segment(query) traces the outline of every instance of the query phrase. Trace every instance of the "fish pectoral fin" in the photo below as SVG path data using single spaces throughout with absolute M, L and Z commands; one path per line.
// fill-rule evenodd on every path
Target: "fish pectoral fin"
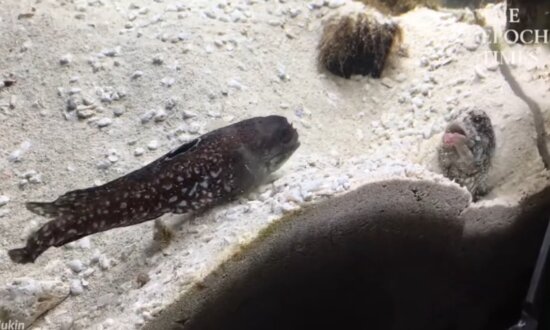
M 28 210 L 38 215 L 50 217 L 56 217 L 60 215 L 60 211 L 57 206 L 56 207 L 53 203 L 45 202 L 27 202 L 25 205 L 27 209 Z

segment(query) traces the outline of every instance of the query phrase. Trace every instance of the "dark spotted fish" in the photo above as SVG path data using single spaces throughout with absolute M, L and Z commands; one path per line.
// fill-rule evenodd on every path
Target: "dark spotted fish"
M 55 219 L 47 223 L 29 237 L 25 247 L 8 251 L 10 258 L 17 263 L 31 263 L 41 254 L 51 246 L 58 247 L 86 236 L 119 227 L 129 226 L 157 218 L 166 213 L 182 214 L 191 211 L 205 210 L 250 191 L 261 183 L 272 172 L 278 169 L 293 153 L 299 146 L 297 131 L 292 127 L 284 117 L 276 116 L 251 118 L 210 132 L 170 152 L 142 168 L 101 186 L 67 192 L 51 203 L 31 202 L 26 204 L 27 209 L 37 214 Z
M 484 111 L 478 110 L 473 110 L 468 112 L 458 120 L 453 122 L 448 125 L 444 134 L 442 143 L 438 151 L 438 156 L 439 164 L 445 176 L 455 181 L 469 190 L 473 197 L 474 201 L 488 192 L 487 182 L 487 178 L 496 144 L 493 127 L 490 119 Z

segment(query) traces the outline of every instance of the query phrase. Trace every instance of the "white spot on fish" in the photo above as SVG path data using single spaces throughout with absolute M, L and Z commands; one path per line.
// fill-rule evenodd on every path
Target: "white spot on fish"
M 191 196 L 193 196 L 195 194 L 198 184 L 199 183 L 195 183 L 193 187 L 190 191 L 188 195 Z
M 165 184 L 164 186 L 163 184 L 163 189 L 167 190 L 171 190 L 173 186 L 171 185 L 173 184 Z
M 122 202 L 120 205 L 120 208 L 123 209 L 127 208 L 127 203 L 126 202 Z
M 222 171 L 221 167 L 217 172 L 211 171 L 210 174 L 212 178 L 217 178 Z
M 178 197 L 176 196 L 172 196 L 169 200 L 170 203 L 176 202 L 178 199 Z

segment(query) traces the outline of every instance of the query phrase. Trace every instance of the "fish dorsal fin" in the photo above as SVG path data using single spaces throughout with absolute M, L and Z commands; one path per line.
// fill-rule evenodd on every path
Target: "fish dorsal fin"
M 149 175 L 153 172 L 158 171 L 161 166 L 166 162 L 170 161 L 175 158 L 181 156 L 198 148 L 198 146 L 201 142 L 201 138 L 197 138 L 180 146 L 157 159 L 146 166 L 142 168 L 128 174 L 120 179 L 128 179 L 138 181 L 140 181 L 143 176 Z
M 197 138 L 187 143 L 186 143 L 171 151 L 164 156 L 159 159 L 160 160 L 172 159 L 173 158 L 180 155 L 191 151 L 196 149 L 201 141 L 201 138 Z

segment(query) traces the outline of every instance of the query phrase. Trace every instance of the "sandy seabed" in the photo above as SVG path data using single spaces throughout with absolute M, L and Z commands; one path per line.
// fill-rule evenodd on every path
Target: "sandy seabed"
M 75 328 L 138 328 L 207 274 L 269 224 L 306 203 L 316 203 L 370 183 L 394 179 L 427 180 L 447 185 L 456 185 L 438 174 L 435 151 L 447 122 L 468 109 L 481 108 L 489 114 L 496 130 L 497 150 L 490 175 L 491 193 L 474 206 L 480 208 L 502 205 L 513 207 L 523 198 L 544 189 L 550 180 L 536 148 L 533 117 L 526 103 L 515 96 L 495 62 L 488 59 L 489 46 L 482 42 L 485 31 L 469 21 L 467 13 L 418 9 L 395 18 L 404 30 L 403 53 L 394 56 L 381 79 L 358 77 L 346 80 L 318 71 L 314 58 L 324 19 L 338 12 L 361 10 L 361 4 L 344 1 L 172 1 L 166 0 L 70 1 L 54 0 L 32 1 L 0 0 L 0 79 L 15 81 L 15 85 L 0 87 L 0 294 L 0 307 L 18 319 L 42 329 Z M 67 191 L 101 184 L 144 165 L 171 149 L 210 130 L 250 117 L 273 114 L 285 115 L 300 132 L 301 147 L 270 182 L 251 195 L 197 217 L 165 215 L 163 221 L 177 229 L 173 242 L 162 253 L 152 253 L 152 222 L 90 236 L 65 247 L 48 249 L 34 264 L 16 265 L 10 261 L 6 250 L 23 245 L 26 236 L 47 220 L 25 210 L 24 201 L 50 201 Z M 512 71 L 524 90 L 541 106 L 546 124 L 549 118 L 550 50 L 546 47 L 513 46 L 504 51 L 525 54 L 532 60 L 512 64 Z M 482 10 L 490 23 L 504 16 L 502 3 Z M 149 279 L 139 284 L 137 277 Z

